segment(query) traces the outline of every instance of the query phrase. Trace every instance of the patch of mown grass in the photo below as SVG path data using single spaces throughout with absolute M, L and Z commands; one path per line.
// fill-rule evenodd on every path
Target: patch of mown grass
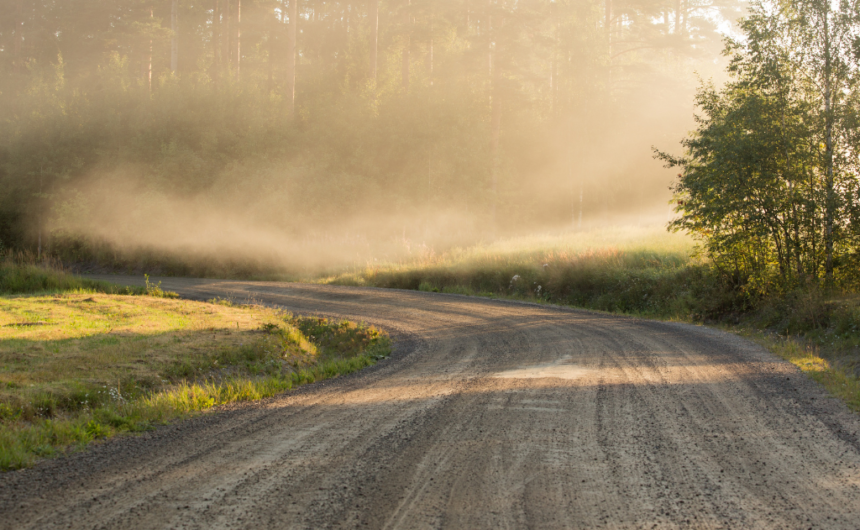
M 269 397 L 294 386 L 349 373 L 372 364 L 390 353 L 390 341 L 384 333 L 368 326 L 316 318 L 297 317 L 266 308 L 225 303 L 205 303 L 146 296 L 120 296 L 75 293 L 33 297 L 0 297 L 0 469 L 8 470 L 28 466 L 40 458 L 79 448 L 94 440 L 125 432 L 135 432 L 224 403 Z

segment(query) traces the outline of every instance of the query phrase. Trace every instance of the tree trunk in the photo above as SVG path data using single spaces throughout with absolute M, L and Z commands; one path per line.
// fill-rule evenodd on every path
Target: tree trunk
M 500 89 L 498 85 L 499 79 L 498 74 L 494 74 L 494 84 L 491 109 L 491 153 L 492 157 L 491 180 L 491 225 L 494 232 L 497 227 L 497 215 L 498 191 L 500 168 L 500 136 L 501 114 L 501 98 Z
M 553 3 L 552 20 L 554 28 L 553 44 L 551 51 L 550 78 L 549 83 L 551 112 L 558 113 L 558 104 L 557 100 L 558 90 L 558 64 L 560 43 L 559 18 L 557 11 L 557 4 Z
M 224 46 L 222 55 L 224 64 L 225 79 L 230 79 L 230 73 L 233 67 L 233 59 L 234 59 L 232 51 L 233 47 L 233 33 L 232 29 L 233 25 L 233 18 L 231 4 L 231 0 L 224 0 L 225 3 L 224 8 L 223 44 Z
M 493 70 L 491 81 L 492 82 L 491 99 L 491 154 L 492 158 L 491 173 L 491 226 L 494 234 L 497 228 L 498 191 L 500 171 L 500 140 L 501 118 L 501 90 L 500 83 L 501 79 L 500 70 L 496 64 Z
M 241 58 L 241 0 L 236 0 L 237 7 L 236 10 L 235 39 L 235 78 L 238 82 L 240 78 Z
M 433 23 L 433 13 L 432 8 L 430 12 L 429 27 L 429 38 L 428 61 L 428 73 L 430 85 L 433 86 L 434 62 L 434 46 Z
M 378 41 L 379 19 L 378 15 L 379 9 L 379 0 L 371 0 L 369 17 L 371 26 L 370 49 L 370 78 L 373 84 L 374 89 L 376 88 L 378 71 Z
M 178 0 L 172 0 L 171 11 L 171 32 L 172 30 L 171 47 L 170 66 L 172 74 L 175 74 L 178 66 L 178 49 L 179 45 L 178 40 Z
M 612 55 L 613 51 L 612 46 L 612 0 L 605 0 L 604 25 L 604 30 L 606 42 L 608 59 L 608 64 L 606 72 L 607 86 L 608 91 L 611 95 L 613 81 L 612 76 Z
M 14 45 L 14 65 L 17 70 L 23 71 L 24 66 L 23 53 L 24 31 L 24 4 L 23 0 L 18 0 L 17 5 L 17 13 L 15 26 Z
M 213 81 L 217 89 L 220 80 L 221 70 L 221 45 L 221 23 L 220 0 L 213 0 L 212 38 L 213 52 Z
M 404 92 L 408 92 L 409 86 L 410 62 L 411 32 L 411 11 L 410 13 L 411 0 L 406 0 L 406 7 L 404 17 L 405 39 L 404 47 L 402 57 L 402 85 Z
M 830 287 L 833 282 L 833 252 L 835 201 L 834 176 L 833 135 L 834 118 L 832 80 L 832 61 L 830 45 L 829 24 L 829 5 L 825 1 L 824 26 L 825 68 L 824 96 L 825 110 L 825 184 L 826 188 L 825 219 L 825 283 Z
M 267 88 L 269 93 L 271 94 L 273 89 L 273 63 L 275 52 L 275 47 L 274 45 L 276 29 L 276 20 L 272 12 L 272 18 L 268 25 L 268 35 L 267 39 L 268 49 L 268 81 Z
M 492 33 L 492 15 L 491 13 L 493 4 L 493 0 L 488 0 L 487 12 L 485 19 L 485 33 L 487 37 L 487 57 L 488 75 L 492 81 L 493 71 L 493 41 L 491 33 Z
M 298 0 L 290 0 L 289 11 L 289 17 L 287 43 L 287 96 L 288 112 L 291 117 L 294 113 L 295 99 L 296 69 L 297 26 L 298 22 Z

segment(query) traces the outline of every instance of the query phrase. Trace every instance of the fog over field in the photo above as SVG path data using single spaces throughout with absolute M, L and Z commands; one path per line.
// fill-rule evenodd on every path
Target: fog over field
M 251 260 L 306 266 L 410 255 L 419 247 L 433 251 L 522 234 L 600 229 L 615 225 L 663 225 L 673 215 L 669 188 L 676 174 L 652 158 L 652 146 L 678 151 L 678 142 L 693 127 L 694 95 L 700 77 L 723 79 L 722 34 L 745 7 L 739 2 L 598 1 L 416 0 L 320 1 L 259 0 L 194 2 L 183 0 L 48 3 L 3 1 L 0 5 L 0 65 L 3 70 L 0 133 L 3 152 L 0 244 L 56 251 L 85 259 L 92 248 Z

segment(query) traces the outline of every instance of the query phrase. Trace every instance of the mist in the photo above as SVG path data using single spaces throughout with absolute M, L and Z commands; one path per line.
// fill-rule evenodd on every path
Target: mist
M 738 15 L 741 4 L 721 5 L 719 13 L 690 6 L 597 2 L 493 2 L 478 9 L 465 2 L 301 2 L 290 20 L 290 1 L 245 1 L 240 14 L 225 11 L 221 1 L 205 5 L 177 2 L 178 20 L 171 18 L 172 1 L 156 2 L 152 11 L 112 0 L 93 18 L 96 29 L 84 27 L 84 15 L 45 4 L 2 29 L 0 54 L 5 69 L 2 137 L 4 150 L 1 245 L 57 252 L 73 262 L 145 254 L 192 262 L 248 262 L 267 269 L 330 270 L 355 264 L 403 260 L 506 237 L 591 230 L 616 225 L 664 224 L 672 215 L 669 187 L 676 176 L 652 158 L 652 145 L 670 149 L 693 127 L 694 94 L 700 78 L 721 77 L 721 35 L 717 29 Z M 87 30 L 98 38 L 84 47 Z M 369 20 L 379 19 L 377 34 Z

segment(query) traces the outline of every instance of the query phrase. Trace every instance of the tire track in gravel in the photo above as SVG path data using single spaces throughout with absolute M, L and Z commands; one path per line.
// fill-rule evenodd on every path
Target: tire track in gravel
M 262 402 L 234 405 L 136 437 L 118 438 L 66 458 L 44 462 L 32 469 L 0 475 L 0 528 L 699 528 L 857 528 L 860 517 L 860 420 L 793 367 L 743 339 L 702 327 L 648 321 L 561 308 L 430 293 L 278 283 L 161 278 L 163 287 L 192 299 L 229 298 L 282 307 L 293 312 L 363 320 L 390 330 L 397 346 L 392 358 L 354 375 L 307 386 Z M 106 277 L 109 281 L 140 285 L 140 277 Z

